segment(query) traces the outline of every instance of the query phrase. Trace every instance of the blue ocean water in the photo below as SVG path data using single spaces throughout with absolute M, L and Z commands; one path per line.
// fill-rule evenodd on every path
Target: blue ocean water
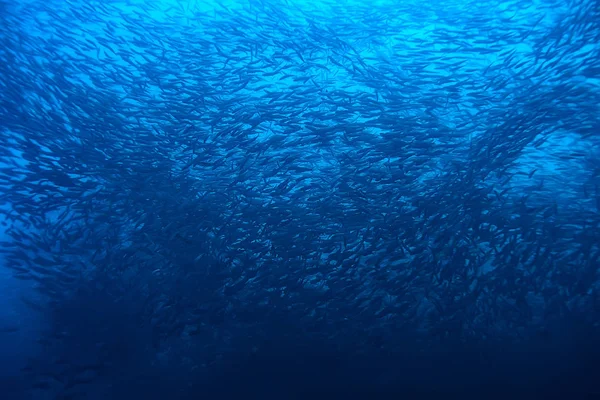
M 600 398 L 600 73 L 600 4 L 599 0 L 537 1 L 274 1 L 0 1 L 0 398 L 25 399 L 374 398 Z

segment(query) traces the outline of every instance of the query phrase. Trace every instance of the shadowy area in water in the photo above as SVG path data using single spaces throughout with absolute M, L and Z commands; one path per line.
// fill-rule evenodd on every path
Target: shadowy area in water
M 27 383 L 21 376 L 17 375 L 2 374 L 0 377 L 0 395 L 2 399 L 11 400 L 28 400 L 32 398 L 27 391 Z
M 330 398 L 365 398 L 376 395 L 380 398 L 420 398 L 430 396 L 455 395 L 464 398 L 544 398 L 556 398 L 563 394 L 567 398 L 600 398 L 600 387 L 596 380 L 600 373 L 600 350 L 598 338 L 579 338 L 577 348 L 555 348 L 534 343 L 525 343 L 519 346 L 493 347 L 467 346 L 419 352 L 408 351 L 389 355 L 382 351 L 375 351 L 369 355 L 354 355 L 351 349 L 335 351 L 316 343 L 272 343 L 251 356 L 242 356 L 228 360 L 227 366 L 220 368 L 209 381 L 194 389 L 201 393 L 207 391 L 212 395 L 243 396 L 250 394 L 264 398 L 308 398 L 323 394 Z

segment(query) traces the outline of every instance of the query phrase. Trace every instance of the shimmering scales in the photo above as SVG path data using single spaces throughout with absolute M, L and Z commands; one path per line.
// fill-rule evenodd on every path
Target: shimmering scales
M 568 399 L 592 394 L 583 377 L 597 370 L 600 311 L 600 10 L 598 0 L 377 2 L 249 0 L 232 3 L 211 2 L 0 0 L 0 198 L 4 239 L 0 244 L 4 268 L 36 289 L 21 300 L 40 319 L 39 352 L 22 372 L 35 399 L 130 399 L 265 398 L 276 392 L 283 398 L 313 394 L 373 396 L 395 390 L 399 398 L 415 398 L 413 392 L 438 394 L 469 387 L 483 400 L 506 389 L 515 392 L 581 379 Z M 21 334 L 22 322 L 0 324 L 0 336 Z

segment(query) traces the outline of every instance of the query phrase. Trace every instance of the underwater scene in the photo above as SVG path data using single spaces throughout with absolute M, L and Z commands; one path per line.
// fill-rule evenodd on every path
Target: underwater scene
M 119 0 L 0 0 L 0 400 L 457 399 L 600 399 L 600 0 Z

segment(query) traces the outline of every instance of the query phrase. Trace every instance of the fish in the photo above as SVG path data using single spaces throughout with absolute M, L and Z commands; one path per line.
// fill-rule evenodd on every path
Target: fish
M 594 42 L 600 35 L 600 14 L 595 0 L 551 1 L 542 8 L 519 0 L 496 4 L 365 4 L 322 1 L 318 6 L 254 0 L 238 4 L 188 4 L 169 6 L 139 2 L 123 7 L 116 3 L 34 2 L 25 8 L 11 1 L 0 2 L 0 213 L 4 235 L 0 240 L 1 268 L 32 290 L 22 295 L 23 308 L 41 321 L 36 344 L 44 344 L 25 371 L 31 388 L 51 396 L 128 398 L 129 393 L 160 398 L 159 382 L 170 390 L 162 397 L 197 398 L 219 385 L 221 397 L 242 386 L 246 396 L 261 396 L 278 382 L 299 382 L 284 390 L 316 387 L 335 396 L 359 381 L 367 393 L 427 391 L 432 381 L 442 392 L 453 388 L 439 359 L 486 353 L 454 383 L 486 382 L 499 388 L 516 375 L 507 365 L 525 365 L 517 355 L 529 350 L 552 353 L 539 339 L 539 332 L 566 331 L 562 336 L 546 335 L 556 348 L 577 348 L 593 359 L 598 329 L 600 214 L 598 137 L 600 92 L 593 75 L 600 67 Z M 531 380 L 566 370 L 560 361 L 544 365 L 531 355 Z M 569 359 L 565 364 L 575 370 L 597 364 Z M 22 333 L 22 325 L 6 325 L 0 333 Z M 385 375 L 399 376 L 394 385 L 381 387 Z M 493 371 L 483 360 L 501 360 Z M 218 384 L 224 375 L 238 384 Z M 271 385 L 260 388 L 261 373 Z M 252 367 L 264 359 L 264 370 Z

